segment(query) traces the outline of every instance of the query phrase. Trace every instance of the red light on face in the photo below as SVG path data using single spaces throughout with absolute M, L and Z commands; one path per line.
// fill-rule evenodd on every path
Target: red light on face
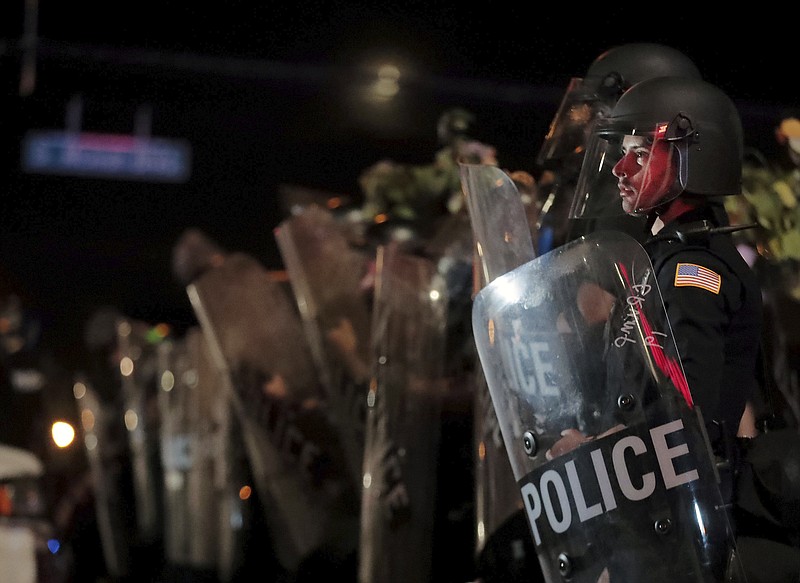
M 2 485 L 0 488 L 0 516 L 11 516 L 13 509 L 13 504 L 9 490 L 9 485 Z

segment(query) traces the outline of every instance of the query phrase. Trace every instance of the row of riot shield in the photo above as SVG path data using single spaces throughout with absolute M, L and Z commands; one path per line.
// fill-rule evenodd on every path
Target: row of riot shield
M 272 551 L 280 568 L 294 576 L 345 564 L 355 552 L 357 525 L 357 495 L 340 433 L 334 424 L 329 401 L 324 395 L 298 313 L 285 286 L 274 278 L 258 261 L 244 254 L 234 253 L 189 284 L 187 290 L 210 350 L 214 364 L 223 381 L 225 397 L 239 425 L 255 488 L 261 502 Z
M 221 378 L 207 342 L 199 327 L 191 327 L 182 338 L 171 337 L 157 326 L 115 314 L 105 319 L 112 332 L 98 366 L 77 376 L 73 391 L 78 407 L 93 486 L 96 522 L 107 572 L 114 581 L 157 577 L 163 563 L 172 569 L 216 575 L 220 581 L 232 581 L 244 566 L 243 539 L 251 511 L 240 495 L 250 478 L 243 458 L 236 418 L 231 415 Z
M 97 489 L 98 514 L 106 557 L 121 574 L 131 567 L 132 553 L 120 534 L 133 531 L 146 545 L 160 536 L 168 562 L 217 572 L 223 581 L 234 581 L 245 560 L 246 537 L 257 513 L 265 528 L 258 569 L 297 583 L 333 576 L 362 583 L 456 580 L 578 582 L 615 581 L 739 581 L 739 568 L 700 411 L 694 410 L 649 260 L 640 245 L 626 235 L 588 235 L 537 258 L 532 248 L 531 227 L 513 182 L 495 166 L 462 166 L 462 183 L 469 213 L 450 217 L 420 252 L 389 241 L 369 250 L 352 246 L 332 212 L 312 203 L 294 211 L 274 231 L 288 276 L 283 279 L 243 252 L 227 254 L 186 285 L 199 325 L 180 338 L 153 339 L 147 327 L 125 318 L 116 321 L 115 354 L 121 402 L 103 405 L 86 378 L 77 392 Z M 135 524 L 125 524 L 124 500 L 115 495 L 114 440 L 102 433 L 122 419 L 137 515 Z M 584 315 L 600 307 L 607 317 L 589 322 Z M 452 548 L 458 530 L 470 532 L 465 543 Z M 444 421 L 457 410 L 458 423 Z
M 477 281 L 487 276 L 474 272 L 474 237 L 467 211 L 447 218 L 420 252 L 389 241 L 372 249 L 353 246 L 332 212 L 314 203 L 297 208 L 274 230 L 288 278 L 279 282 L 252 257 L 235 252 L 191 282 L 187 290 L 243 431 L 248 456 L 270 529 L 281 566 L 301 578 L 315 568 L 338 567 L 360 583 L 469 579 L 475 575 L 473 562 L 492 538 L 504 539 L 491 547 L 498 563 L 509 547 L 520 572 L 531 559 L 524 536 L 507 528 L 523 509 L 471 335 L 472 298 Z
M 157 365 L 155 344 L 148 340 L 149 324 L 127 318 L 114 311 L 108 311 L 95 317 L 86 336 L 103 337 L 103 342 L 93 342 L 93 365 L 76 375 L 73 391 L 80 416 L 94 494 L 96 519 L 106 566 L 110 576 L 119 579 L 136 575 L 143 559 L 158 558 L 162 538 L 163 512 L 161 489 L 159 422 L 156 381 Z
M 281 222 L 275 232 L 288 277 L 282 280 L 245 253 L 231 253 L 189 283 L 187 291 L 228 405 L 241 430 L 243 446 L 263 511 L 271 549 L 281 570 L 294 580 L 305 581 L 336 573 L 358 582 L 439 580 L 436 569 L 454 569 L 436 557 L 452 545 L 439 517 L 466 497 L 463 493 L 440 493 L 437 485 L 448 464 L 441 450 L 442 409 L 446 402 L 470 399 L 472 376 L 448 371 L 448 328 L 454 263 L 410 254 L 393 245 L 379 246 L 373 254 L 352 246 L 332 213 L 311 203 Z M 185 462 L 185 448 L 178 439 L 166 455 L 168 468 Z M 471 288 L 471 261 L 461 262 L 459 275 L 468 305 Z M 470 458 L 454 471 L 466 477 L 453 487 L 472 492 Z M 457 446 L 461 452 L 472 449 L 468 432 Z M 473 552 L 468 545 L 455 551 L 458 559 Z M 460 236 L 469 235 L 468 224 L 461 220 Z M 459 334 L 457 342 L 463 345 L 472 340 Z M 462 412 L 471 425 L 471 406 Z
M 247 527 L 252 523 L 252 507 L 244 493 L 249 483 L 249 475 L 242 451 L 240 427 L 226 399 L 225 385 L 213 361 L 208 343 L 199 327 L 191 327 L 181 339 L 169 339 L 159 345 L 159 398 L 161 455 L 163 479 L 164 531 L 164 557 L 173 566 L 188 566 L 197 570 L 217 573 L 219 581 L 233 581 L 245 565 L 244 548 Z
M 295 296 L 328 398 L 334 401 L 336 426 L 354 447 L 350 450 L 360 498 L 357 578 L 358 583 L 456 580 L 471 576 L 472 537 L 463 535 L 470 532 L 472 470 L 467 452 L 471 450 L 470 432 L 461 430 L 458 440 L 442 432 L 471 427 L 471 377 L 462 365 L 469 359 L 471 337 L 464 335 L 464 308 L 469 306 L 471 286 L 471 236 L 463 215 L 443 224 L 424 252 L 413 251 L 394 239 L 369 248 L 353 248 L 331 212 L 311 203 L 282 222 L 275 233 Z M 447 410 L 458 412 L 456 423 L 446 425 Z

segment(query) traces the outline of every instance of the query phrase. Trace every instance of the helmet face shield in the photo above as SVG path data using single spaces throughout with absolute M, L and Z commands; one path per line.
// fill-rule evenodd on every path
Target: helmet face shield
M 596 87 L 598 81 L 579 78 L 572 78 L 555 116 L 551 122 L 549 129 L 537 158 L 537 165 L 547 169 L 554 169 L 573 160 L 577 160 L 576 166 L 579 167 L 580 158 L 583 154 L 596 120 L 606 118 L 615 101 L 603 97 Z
M 673 200 L 683 191 L 686 181 L 686 156 L 681 154 L 681 140 L 674 140 L 669 137 L 669 123 L 662 123 L 649 126 L 644 130 L 618 123 L 599 122 L 592 134 L 578 181 L 571 213 L 571 218 L 600 218 L 624 214 L 635 215 L 646 214 L 660 205 Z

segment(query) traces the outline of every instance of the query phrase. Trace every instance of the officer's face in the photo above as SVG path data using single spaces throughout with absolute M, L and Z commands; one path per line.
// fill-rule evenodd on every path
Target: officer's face
M 623 138 L 622 147 L 622 158 L 613 166 L 612 173 L 617 177 L 623 210 L 629 214 L 654 208 L 669 191 L 677 176 L 676 165 L 673 159 L 673 150 L 669 144 L 662 140 L 653 141 L 647 137 L 630 135 Z

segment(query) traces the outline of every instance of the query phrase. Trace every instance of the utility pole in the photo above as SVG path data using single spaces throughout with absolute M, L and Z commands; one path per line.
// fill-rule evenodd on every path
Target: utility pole
M 38 39 L 38 0 L 24 0 L 24 14 L 23 31 L 20 43 L 21 45 L 21 58 L 19 88 L 19 96 L 24 97 L 29 96 L 34 92 L 36 81 L 37 49 Z

